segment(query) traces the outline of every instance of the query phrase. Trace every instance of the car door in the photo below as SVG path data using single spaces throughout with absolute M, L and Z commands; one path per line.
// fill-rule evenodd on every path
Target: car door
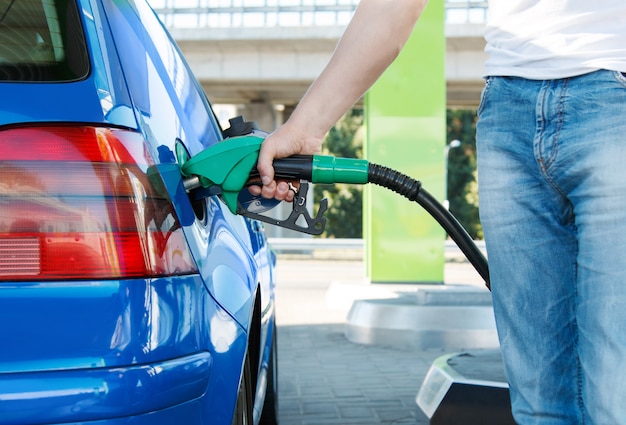
M 153 150 L 153 155 L 159 159 L 159 172 L 164 177 L 165 185 L 176 206 L 190 247 L 208 291 L 245 329 L 249 325 L 254 294 L 262 276 L 257 273 L 258 265 L 254 257 L 259 246 L 257 237 L 241 216 L 233 216 L 215 197 L 192 203 L 183 189 L 176 151 L 185 152 L 191 156 L 222 140 L 221 130 L 205 96 L 176 45 L 145 1 L 141 0 L 125 2 L 106 0 L 103 3 L 108 15 L 113 17 L 110 22 L 138 121 Z M 125 7 L 132 7 L 134 14 L 120 9 Z

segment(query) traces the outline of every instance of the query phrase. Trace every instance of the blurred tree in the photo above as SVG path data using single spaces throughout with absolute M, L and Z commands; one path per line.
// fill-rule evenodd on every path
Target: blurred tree
M 347 238 L 362 238 L 362 186 L 341 184 L 329 185 L 316 184 L 314 188 L 314 198 L 317 202 L 323 198 L 328 198 L 329 209 L 326 213 L 327 223 L 324 237 Z M 351 158 L 362 158 L 364 133 L 363 122 L 364 117 L 362 108 L 353 108 L 331 129 L 323 143 L 323 154 Z
M 450 149 L 448 156 L 448 171 L 447 198 L 449 202 L 449 210 L 459 221 L 473 238 L 482 239 L 482 229 L 479 219 L 476 165 L 476 143 L 475 136 L 477 115 L 475 110 L 462 110 L 448 109 L 447 114 L 447 141 L 458 140 L 462 143 L 459 147 Z
M 455 139 L 461 142 L 460 146 L 449 150 L 448 157 L 447 196 L 450 210 L 473 238 L 481 240 L 483 236 L 479 218 L 477 181 L 476 172 L 476 143 L 475 138 L 476 110 L 449 109 L 447 113 L 447 122 L 446 137 L 447 143 Z M 362 186 L 338 184 L 334 185 L 325 185 L 317 184 L 314 188 L 314 199 L 318 202 L 324 197 L 328 199 L 329 208 L 326 214 L 327 224 L 323 237 L 350 238 L 362 238 Z M 364 137 L 363 118 L 363 109 L 355 108 L 350 111 L 331 129 L 323 144 L 323 154 L 341 157 L 362 158 Z

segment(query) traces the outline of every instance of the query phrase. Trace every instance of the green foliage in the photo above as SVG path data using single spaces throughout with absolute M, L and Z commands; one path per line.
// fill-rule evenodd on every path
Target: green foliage
M 476 110 L 447 110 L 447 141 L 458 140 L 462 143 L 459 147 L 450 149 L 448 155 L 448 176 L 447 197 L 449 201 L 449 210 L 459 221 L 473 238 L 482 239 L 482 229 L 479 219 L 476 165 L 476 141 L 475 137 L 476 123 Z
M 325 237 L 346 238 L 362 238 L 362 186 L 341 184 L 331 185 L 316 184 L 314 188 L 314 198 L 316 202 L 324 197 L 328 199 L 329 207 L 326 214 L 327 222 L 325 233 Z M 364 132 L 363 125 L 363 110 L 355 108 L 350 111 L 331 129 L 324 142 L 324 150 L 323 154 L 351 158 L 362 158 Z
M 455 139 L 461 142 L 461 146 L 449 149 L 448 156 L 447 196 L 450 210 L 473 238 L 481 240 L 483 236 L 479 218 L 477 181 L 476 172 L 476 143 L 475 138 L 476 110 L 447 110 L 447 143 Z M 318 203 L 321 198 L 328 198 L 329 208 L 326 214 L 327 222 L 325 237 L 348 238 L 362 238 L 362 185 L 325 185 L 317 184 L 314 188 L 314 198 Z M 331 129 L 324 142 L 324 154 L 340 157 L 362 158 L 364 137 L 363 120 L 363 110 L 354 108 L 349 112 Z

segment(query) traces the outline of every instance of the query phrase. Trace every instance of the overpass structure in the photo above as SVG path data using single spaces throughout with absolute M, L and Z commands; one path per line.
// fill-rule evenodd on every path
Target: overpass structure
M 149 0 L 172 34 L 213 104 L 240 104 L 249 116 L 258 121 L 265 115 L 264 128 L 273 128 L 277 123 L 276 112 L 292 109 L 329 59 L 359 0 Z M 483 31 L 487 13 L 487 2 L 480 0 L 430 0 L 445 1 L 446 15 L 446 63 L 447 103 L 449 107 L 475 108 L 478 104 L 483 84 L 482 75 L 485 57 Z

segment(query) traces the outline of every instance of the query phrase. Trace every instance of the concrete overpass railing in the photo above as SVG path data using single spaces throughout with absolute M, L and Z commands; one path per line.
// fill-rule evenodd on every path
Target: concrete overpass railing
M 360 0 L 148 0 L 173 35 L 202 85 L 214 104 L 248 105 L 248 108 L 262 108 L 266 105 L 283 105 L 287 108 L 294 106 L 326 63 Z M 482 73 L 485 58 L 483 32 L 488 10 L 486 0 L 444 0 L 446 13 L 446 63 L 447 101 L 449 107 L 476 107 L 483 87 Z
M 196 0 L 150 0 L 151 4 L 159 14 L 167 26 L 180 28 L 185 27 L 248 27 L 346 25 L 350 19 L 360 0 L 224 0 L 220 1 Z M 484 23 L 487 16 L 487 0 L 445 0 L 446 21 L 450 23 Z

